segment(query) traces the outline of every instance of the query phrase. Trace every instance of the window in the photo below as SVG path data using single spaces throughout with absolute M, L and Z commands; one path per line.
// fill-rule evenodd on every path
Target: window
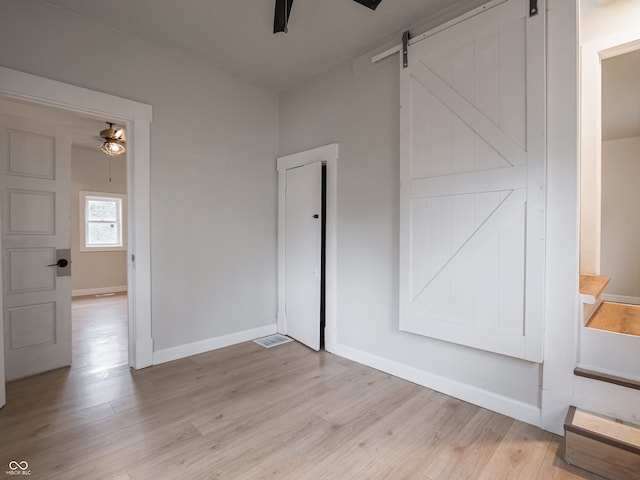
M 101 193 L 81 191 L 80 196 L 80 251 L 84 252 L 97 251 L 109 251 L 126 250 L 126 221 L 124 221 L 126 210 L 126 195 L 107 193 Z

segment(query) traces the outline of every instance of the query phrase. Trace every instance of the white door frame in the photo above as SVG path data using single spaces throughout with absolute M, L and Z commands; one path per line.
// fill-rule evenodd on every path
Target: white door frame
M 337 143 L 277 158 L 277 167 L 279 180 L 278 185 L 278 309 L 277 320 L 279 333 L 286 333 L 286 321 L 285 260 L 286 256 L 285 233 L 285 206 L 286 184 L 286 170 L 321 161 L 327 167 L 326 208 L 325 297 L 325 347 L 326 351 L 333 353 L 337 342 L 337 167 L 339 148 Z
M 152 365 L 153 342 L 151 335 L 150 215 L 150 126 L 152 119 L 152 106 L 103 93 L 6 68 L 0 66 L 0 96 L 41 106 L 51 107 L 84 115 L 90 118 L 116 120 L 125 124 L 127 131 L 127 144 L 128 238 L 128 308 L 129 330 L 129 362 L 131 367 L 138 369 Z M 0 354 L 3 355 L 4 343 L 0 347 Z

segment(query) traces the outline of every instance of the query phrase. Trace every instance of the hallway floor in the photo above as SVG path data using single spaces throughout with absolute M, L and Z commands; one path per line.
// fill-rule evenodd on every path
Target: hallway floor
M 72 369 L 96 372 L 108 371 L 114 367 L 128 365 L 128 326 L 127 297 L 126 293 L 98 297 L 92 296 L 75 297 L 72 302 Z

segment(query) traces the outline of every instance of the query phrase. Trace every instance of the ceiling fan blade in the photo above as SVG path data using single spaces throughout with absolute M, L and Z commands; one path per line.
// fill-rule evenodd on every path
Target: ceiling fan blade
M 383 0 L 353 0 L 360 4 L 373 10 L 375 10 L 381 2 Z
M 287 27 L 288 21 L 291 11 L 293 0 L 276 0 L 275 5 L 274 24 L 273 33 L 282 32 L 287 32 Z

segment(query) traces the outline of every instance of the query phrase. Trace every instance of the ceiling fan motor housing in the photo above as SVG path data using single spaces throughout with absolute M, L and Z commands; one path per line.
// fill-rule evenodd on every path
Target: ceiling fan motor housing
M 283 32 L 287 33 L 287 26 L 291 11 L 293 0 L 276 0 L 275 4 L 274 23 L 273 33 Z M 382 0 L 353 0 L 357 3 L 374 10 L 378 7 Z
M 354 1 L 373 10 L 375 10 L 381 2 L 383 0 L 354 0 Z

